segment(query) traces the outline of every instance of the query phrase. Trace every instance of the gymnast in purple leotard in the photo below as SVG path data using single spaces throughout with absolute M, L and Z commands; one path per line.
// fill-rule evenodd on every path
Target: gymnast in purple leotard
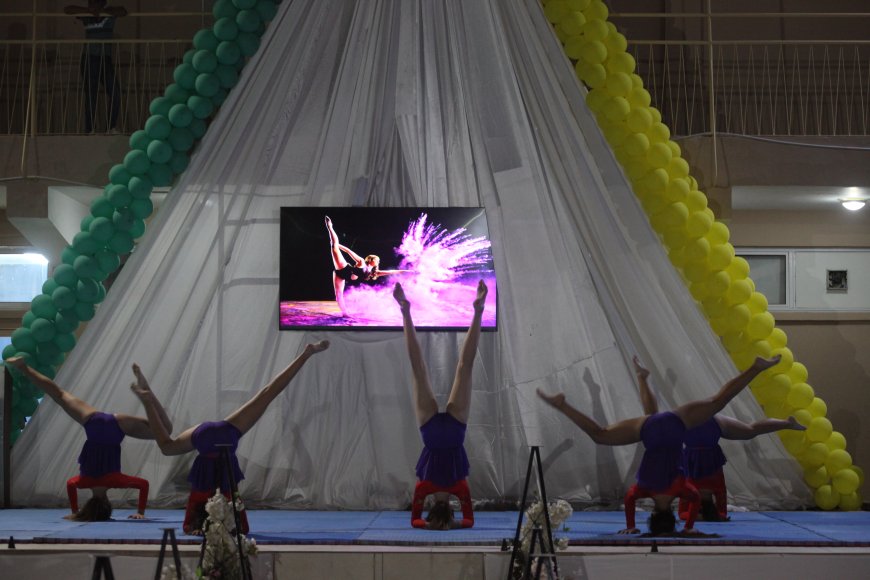
M 149 483 L 144 479 L 121 474 L 121 443 L 125 436 L 142 439 L 155 439 L 155 434 L 148 419 L 120 413 L 112 414 L 101 412 L 64 390 L 53 381 L 27 365 L 22 357 L 13 357 L 6 361 L 42 390 L 68 414 L 86 430 L 86 440 L 78 458 L 80 473 L 66 482 L 72 512 L 64 518 L 79 521 L 104 521 L 111 518 L 112 506 L 106 493 L 111 488 L 134 488 L 139 490 L 138 511 L 129 518 L 134 519 L 144 518 Z M 151 419 L 165 430 L 171 430 L 173 425 L 162 409 Z M 79 511 L 77 494 L 79 489 L 91 489 L 92 496 Z M 147 386 L 147 381 L 137 364 L 133 364 L 132 368 L 137 384 Z
M 185 533 L 200 535 L 205 503 L 219 488 L 225 495 L 229 494 L 229 480 L 218 481 L 218 470 L 219 444 L 230 444 L 232 468 L 237 482 L 244 478 L 235 453 L 239 440 L 262 416 L 272 401 L 282 392 L 311 356 L 327 349 L 329 345 L 328 340 L 313 344 L 308 344 L 300 355 L 248 401 L 222 421 L 201 423 L 187 429 L 176 437 L 172 437 L 171 431 L 158 428 L 155 432 L 157 442 L 164 455 L 179 455 L 195 451 L 199 452 L 188 478 L 192 489 L 188 503 L 184 527 Z M 151 390 L 133 385 L 133 390 L 145 407 L 149 419 L 162 411 L 162 405 Z M 242 511 L 242 531 L 246 533 L 247 523 Z
M 403 318 L 403 327 L 412 369 L 415 412 L 424 446 L 416 466 L 417 483 L 412 504 L 412 526 L 435 530 L 473 526 L 474 521 L 469 488 L 466 479 L 469 472 L 469 462 L 464 447 L 465 432 L 470 410 L 472 369 L 479 339 L 482 315 L 488 290 L 484 282 L 480 280 L 474 302 L 474 315 L 463 345 L 445 412 L 439 412 L 410 312 L 410 305 L 400 284 L 396 284 L 393 295 L 400 307 Z M 449 503 L 450 494 L 459 498 L 463 513 L 462 522 L 455 522 Z M 425 521 L 421 516 L 426 495 L 433 495 L 436 500 Z
M 652 497 L 655 503 L 654 511 L 650 518 L 650 529 L 653 534 L 674 532 L 676 520 L 671 508 L 674 497 L 692 498 L 695 513 L 698 505 L 697 492 L 690 484 L 686 484 L 682 468 L 681 449 L 685 430 L 697 427 L 711 418 L 748 385 L 753 378 L 779 361 L 779 356 L 772 359 L 757 358 L 752 366 L 728 382 L 712 397 L 684 404 L 667 413 L 648 414 L 602 427 L 592 419 L 567 403 L 565 395 L 561 393 L 550 395 L 538 390 L 539 396 L 570 419 L 597 443 L 605 445 L 624 445 L 643 442 L 646 449 L 637 476 L 638 484 L 630 489 L 626 497 L 626 528 L 619 533 L 640 533 L 634 525 L 634 500 L 640 497 Z M 639 378 L 645 380 L 649 372 L 634 359 Z M 692 526 L 694 518 L 690 516 L 683 533 L 698 533 Z

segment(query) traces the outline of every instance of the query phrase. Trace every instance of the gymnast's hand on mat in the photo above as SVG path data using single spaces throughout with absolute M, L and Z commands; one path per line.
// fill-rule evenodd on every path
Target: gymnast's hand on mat
M 651 372 L 641 364 L 636 354 L 632 359 L 633 364 L 635 372 L 638 378 L 644 379 L 648 377 Z
M 330 346 L 330 342 L 327 340 L 323 340 L 317 343 L 309 343 L 305 348 L 305 354 L 308 356 L 324 351 Z
M 704 536 L 705 534 L 699 530 L 694 528 L 684 528 L 680 533 L 680 535 L 687 536 Z
M 798 422 L 794 416 L 789 416 L 786 420 L 790 425 L 788 429 L 801 431 L 805 431 L 806 427 Z
M 138 512 L 128 516 L 128 519 L 141 520 L 142 520 L 146 519 L 144 514 L 138 513 Z
M 640 530 L 637 528 L 629 528 L 618 531 L 620 532 L 617 533 L 621 535 L 636 534 L 640 534 Z
M 566 398 L 564 393 L 558 393 L 551 395 L 548 394 L 539 389 L 536 390 L 539 397 L 547 403 L 557 409 L 559 409 L 565 404 Z

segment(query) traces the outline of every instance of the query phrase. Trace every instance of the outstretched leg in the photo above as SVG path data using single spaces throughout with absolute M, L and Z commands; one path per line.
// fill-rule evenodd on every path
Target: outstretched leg
M 723 438 L 731 440 L 750 440 L 757 436 L 787 429 L 801 431 L 807 429 L 792 416 L 785 420 L 769 418 L 758 421 L 748 424 L 733 418 L 718 415 L 716 419 L 720 426 Z
M 676 408 L 673 412 L 681 418 L 687 429 L 696 427 L 704 423 L 718 413 L 760 373 L 777 364 L 782 356 L 778 355 L 772 359 L 756 358 L 755 362 L 747 369 L 723 385 L 713 397 L 684 404 Z
M 6 364 L 10 364 L 50 397 L 71 417 L 83 426 L 87 421 L 98 410 L 64 390 L 52 380 L 30 367 L 22 357 L 13 357 L 6 360 Z
M 561 393 L 550 395 L 538 389 L 537 393 L 541 399 L 561 412 L 570 419 L 598 444 L 616 446 L 632 444 L 641 441 L 641 429 L 648 416 L 644 416 L 629 419 L 603 427 L 594 420 L 567 403 L 565 395 Z
M 643 410 L 645 414 L 650 415 L 654 414 L 658 412 L 658 406 L 657 401 L 650 388 L 648 382 L 649 370 L 641 365 L 637 356 L 634 356 L 632 360 L 638 382 L 638 386 Z
M 348 263 L 345 259 L 341 251 L 341 246 L 337 235 L 332 225 L 331 219 L 327 216 L 325 216 L 325 222 L 328 232 L 330 240 L 330 248 L 333 265 L 335 270 L 340 270 L 348 265 Z
M 467 423 L 470 414 L 471 396 L 472 370 L 481 331 L 481 321 L 488 289 L 482 279 L 477 286 L 477 295 L 473 304 L 474 314 L 462 348 L 447 406 L 447 412 L 462 423 Z
M 403 328 L 412 369 L 413 385 L 413 391 L 415 410 L 418 426 L 422 426 L 438 412 L 438 405 L 431 388 L 425 363 L 410 313 L 410 304 L 405 295 L 401 285 L 397 283 L 394 288 L 393 295 L 400 307 L 403 319 Z
M 234 425 L 244 435 L 260 418 L 274 399 L 281 393 L 311 356 L 325 350 L 329 347 L 329 342 L 324 340 L 315 344 L 308 344 L 300 355 L 268 384 L 264 387 L 250 400 L 226 418 L 228 422 Z

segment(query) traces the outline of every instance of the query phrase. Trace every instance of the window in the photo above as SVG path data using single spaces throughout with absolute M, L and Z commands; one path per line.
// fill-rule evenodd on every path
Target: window
M 34 297 L 42 292 L 42 286 L 48 276 L 48 260 L 40 254 L 25 253 L 23 254 L 0 254 L 0 302 L 25 303 L 30 302 Z

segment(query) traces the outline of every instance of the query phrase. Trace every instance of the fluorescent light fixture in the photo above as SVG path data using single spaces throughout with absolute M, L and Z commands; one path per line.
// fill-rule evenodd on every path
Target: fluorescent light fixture
M 860 199 L 839 199 L 844 208 L 851 211 L 855 211 L 859 210 L 865 206 L 866 200 Z

